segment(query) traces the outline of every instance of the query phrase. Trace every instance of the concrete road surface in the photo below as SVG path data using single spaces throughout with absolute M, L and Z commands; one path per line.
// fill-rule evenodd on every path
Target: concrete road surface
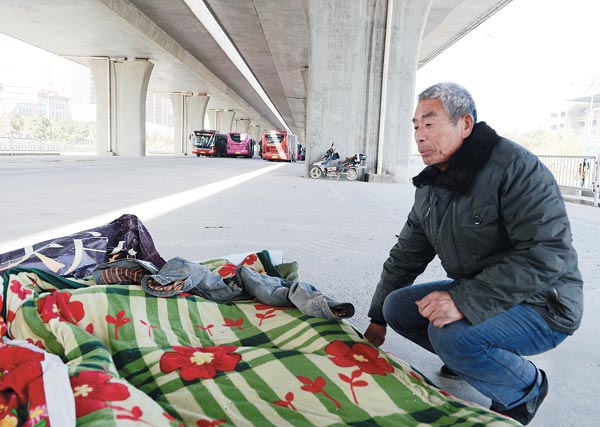
M 405 220 L 412 203 L 413 189 L 410 184 L 380 184 L 303 178 L 305 164 L 271 163 L 258 159 L 174 157 L 112 158 L 53 156 L 49 157 L 0 157 L 0 176 L 2 203 L 0 222 L 0 253 L 50 238 L 101 225 L 125 213 L 136 214 L 148 228 L 160 253 L 166 260 L 177 255 L 194 261 L 227 254 L 266 249 L 281 249 L 286 261 L 299 261 L 301 280 L 312 284 L 335 299 L 353 302 L 357 312 L 350 321 L 361 333 L 366 328 L 369 302 L 384 262 Z M 531 359 L 548 373 L 550 386 L 549 396 L 531 425 L 539 427 L 596 427 L 600 422 L 600 346 L 598 340 L 600 325 L 600 208 L 567 204 L 585 283 L 586 310 L 581 329 L 555 350 Z M 487 406 L 490 402 L 461 381 L 446 380 L 436 375 L 441 363 L 436 357 L 390 332 L 384 348 L 410 363 L 434 382 L 456 396 Z M 443 277 L 443 270 L 435 261 L 417 281 L 422 282 Z

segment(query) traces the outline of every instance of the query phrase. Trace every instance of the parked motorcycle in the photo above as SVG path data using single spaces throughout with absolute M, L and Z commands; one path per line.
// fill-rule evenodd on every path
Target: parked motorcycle
M 332 144 L 331 146 L 321 158 L 312 165 L 309 171 L 309 176 L 314 179 L 318 179 L 323 176 L 334 177 L 338 179 L 342 176 L 345 176 L 348 180 L 353 181 L 357 179 L 359 174 L 359 170 L 365 168 L 367 155 L 358 153 L 341 161 L 339 155 Z

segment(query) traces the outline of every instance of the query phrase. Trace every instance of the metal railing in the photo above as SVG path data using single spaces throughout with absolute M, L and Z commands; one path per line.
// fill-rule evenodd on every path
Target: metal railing
M 0 137 L 0 153 L 5 153 L 9 155 L 24 154 L 59 154 L 64 151 L 65 145 L 62 141 L 39 140 L 30 138 L 8 137 Z
M 537 157 L 547 166 L 554 176 L 562 191 L 588 198 L 593 198 L 595 206 L 599 206 L 600 186 L 600 167 L 599 163 L 600 157 L 588 156 L 549 156 L 541 155 Z

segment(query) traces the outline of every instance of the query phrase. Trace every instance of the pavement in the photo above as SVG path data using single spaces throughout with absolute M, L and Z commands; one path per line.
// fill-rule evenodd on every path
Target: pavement
M 195 261 L 228 254 L 268 249 L 282 249 L 285 261 L 298 261 L 301 280 L 314 285 L 336 300 L 353 302 L 357 313 L 348 321 L 362 332 L 368 324 L 367 311 L 381 268 L 411 207 L 414 191 L 410 184 L 384 184 L 328 179 L 312 180 L 304 177 L 305 163 L 270 163 L 257 158 L 250 159 L 149 156 L 145 158 L 52 156 L 0 157 L 2 208 L 0 219 L 0 253 L 26 245 L 104 224 L 125 213 L 136 214 L 148 228 L 161 255 L 167 259 L 178 256 Z M 600 347 L 597 330 L 600 325 L 600 208 L 568 202 L 567 206 L 585 285 L 585 312 L 581 328 L 556 349 L 530 358 L 549 375 L 550 392 L 531 426 L 544 427 L 596 427 L 600 419 L 600 406 L 595 402 L 600 394 Z M 459 397 L 488 407 L 489 401 L 462 381 L 449 380 L 439 376 L 440 359 L 390 331 L 383 348 L 411 364 L 438 386 Z M 445 277 L 440 264 L 435 259 L 418 281 L 423 282 Z M 421 165 L 413 165 L 413 175 Z

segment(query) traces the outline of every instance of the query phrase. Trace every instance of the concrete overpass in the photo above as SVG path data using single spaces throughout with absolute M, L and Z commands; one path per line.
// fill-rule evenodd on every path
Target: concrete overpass
M 257 134 L 268 129 L 288 129 L 307 145 L 307 161 L 315 160 L 333 141 L 342 155 L 360 151 L 369 155 L 368 171 L 373 180 L 405 181 L 407 177 L 416 70 L 507 4 L 511 0 L 52 0 L 4 0 L 0 16 L 0 32 L 91 67 L 95 82 L 98 117 L 98 154 L 145 155 L 145 98 L 147 89 L 171 96 L 176 118 L 176 154 L 188 154 L 191 148 L 188 136 L 193 129 L 203 127 L 206 113 L 212 126 L 222 131 L 241 129 Z

